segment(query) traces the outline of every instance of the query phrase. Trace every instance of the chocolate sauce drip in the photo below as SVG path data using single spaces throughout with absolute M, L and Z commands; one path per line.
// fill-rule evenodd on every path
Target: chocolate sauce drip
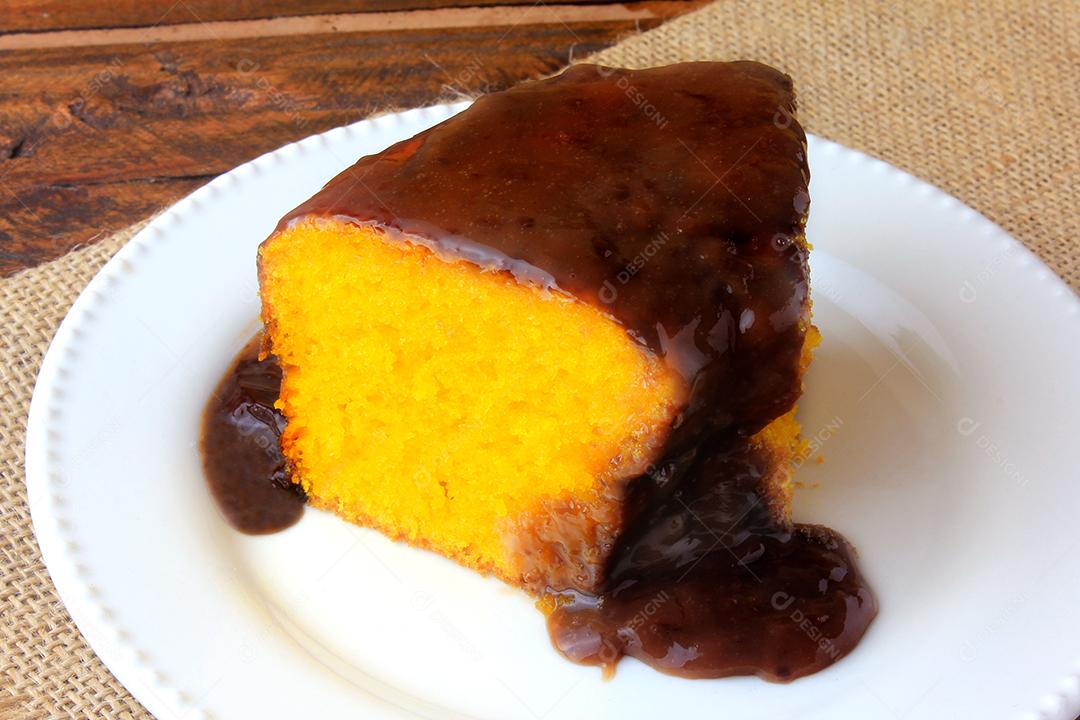
M 204 413 L 201 444 L 205 473 L 210 490 L 224 516 L 234 528 L 249 534 L 265 534 L 285 529 L 298 521 L 302 514 L 306 498 L 301 488 L 290 481 L 278 439 L 285 426 L 285 418 L 273 407 L 280 391 L 281 371 L 274 358 L 259 359 L 261 335 L 253 339 L 237 356 L 211 398 Z
M 574 592 L 557 594 L 557 606 L 547 619 L 554 646 L 572 661 L 603 666 L 610 672 L 622 655 L 631 655 L 664 672 L 696 679 L 751 674 L 773 681 L 788 681 L 824 668 L 848 653 L 858 643 L 877 611 L 876 600 L 858 570 L 852 548 L 840 535 L 824 527 L 805 525 L 787 527 L 775 519 L 762 489 L 775 461 L 745 440 L 731 436 L 703 454 L 705 467 L 695 468 L 671 496 L 651 507 L 617 553 L 602 596 Z
M 830 665 L 855 645 L 876 613 L 876 602 L 857 570 L 849 545 L 831 530 L 787 523 L 772 461 L 751 437 L 794 405 L 801 391 L 801 354 L 809 320 L 807 249 L 801 239 L 808 204 L 805 136 L 793 117 L 795 107 L 790 78 L 761 64 L 691 63 L 639 72 L 578 65 L 556 78 L 481 97 L 469 110 L 378 155 L 364 158 L 283 219 L 278 229 L 296 221 L 322 217 L 378 226 L 399 239 L 426 245 L 444 257 L 464 259 L 564 293 L 604 310 L 636 339 L 682 375 L 690 391 L 688 402 L 651 471 L 618 486 L 625 510 L 621 538 L 607 561 L 602 588 L 550 588 L 558 603 L 547 619 L 553 642 L 571 660 L 613 667 L 621 655 L 630 654 L 666 672 L 695 678 L 754 673 L 771 680 L 789 680 Z M 257 454 L 239 437 L 256 425 L 275 437 L 281 428 L 267 381 L 260 397 L 239 376 L 273 377 L 268 365 L 241 356 L 208 413 L 204 446 L 212 486 L 228 517 L 260 517 L 259 502 L 285 502 L 272 492 L 284 479 L 280 455 Z

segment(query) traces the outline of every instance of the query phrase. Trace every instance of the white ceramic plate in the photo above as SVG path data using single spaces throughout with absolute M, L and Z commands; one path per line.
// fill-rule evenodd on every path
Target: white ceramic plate
M 357 123 L 284 147 L 218 178 L 173 207 L 122 249 L 80 296 L 60 328 L 43 365 L 30 412 L 26 463 L 31 509 L 42 551 L 63 601 L 93 648 L 134 695 L 160 718 L 526 718 L 939 718 L 1074 718 L 1080 708 L 1080 423 L 1080 303 L 1065 285 L 1003 231 L 955 200 L 890 166 L 824 140 L 811 140 L 814 316 L 824 335 L 801 408 L 806 433 L 823 447 L 827 463 L 806 463 L 799 476 L 814 486 L 796 495 L 797 519 L 827 523 L 852 539 L 881 601 L 880 615 L 855 653 L 817 675 L 779 686 L 751 678 L 693 681 L 667 677 L 627 659 L 609 683 L 595 669 L 568 664 L 550 647 L 542 617 L 523 594 L 431 554 L 405 547 L 310 508 L 296 528 L 268 537 L 243 537 L 224 524 L 203 484 L 197 442 L 202 405 L 232 357 L 257 328 L 255 249 L 279 217 L 360 155 L 376 152 L 459 111 L 458 105 L 428 108 Z

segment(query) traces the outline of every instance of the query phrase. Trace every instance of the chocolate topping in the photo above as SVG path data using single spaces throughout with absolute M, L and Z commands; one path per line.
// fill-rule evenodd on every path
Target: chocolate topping
M 606 311 L 645 345 L 681 372 L 694 390 L 686 425 L 675 443 L 682 452 L 694 444 L 701 433 L 735 424 L 753 433 L 792 405 L 799 389 L 796 367 L 806 323 L 807 289 L 806 249 L 799 241 L 808 204 L 805 136 L 793 117 L 795 105 L 789 77 L 756 62 L 687 64 L 637 71 L 578 65 L 557 77 L 480 97 L 468 110 L 377 155 L 363 158 L 282 219 L 279 229 L 302 217 L 336 217 L 397 231 L 448 255 L 506 269 L 528 282 L 550 281 L 558 289 Z

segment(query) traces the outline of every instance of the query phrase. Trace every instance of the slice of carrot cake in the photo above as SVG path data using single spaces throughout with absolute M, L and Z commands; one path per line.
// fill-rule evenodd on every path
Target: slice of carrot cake
M 559 76 L 481 97 L 468 110 L 379 154 L 362 158 L 285 218 L 259 251 L 259 272 L 267 350 L 278 357 L 283 373 L 279 406 L 288 422 L 280 442 L 292 476 L 317 506 L 533 591 L 600 589 L 619 539 L 702 460 L 703 448 L 719 437 L 745 437 L 772 458 L 758 481 L 775 519 L 787 520 L 789 460 L 799 440 L 793 412 L 808 359 L 809 295 L 804 224 L 808 205 L 805 136 L 795 120 L 791 79 L 761 63 L 691 63 L 636 72 L 580 64 Z

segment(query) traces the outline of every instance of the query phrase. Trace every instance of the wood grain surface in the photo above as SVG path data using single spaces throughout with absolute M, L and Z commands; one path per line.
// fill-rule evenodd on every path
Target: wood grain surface
M 0 275 L 44 262 L 134 222 L 175 201 L 213 177 L 278 146 L 386 109 L 415 107 L 500 88 L 558 70 L 569 62 L 700 5 L 696 0 L 649 0 L 626 4 L 567 2 L 559 4 L 442 0 L 289 1 L 220 3 L 209 0 L 115 0 L 111 3 L 52 0 L 0 1 Z

